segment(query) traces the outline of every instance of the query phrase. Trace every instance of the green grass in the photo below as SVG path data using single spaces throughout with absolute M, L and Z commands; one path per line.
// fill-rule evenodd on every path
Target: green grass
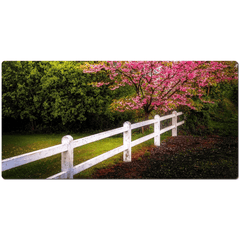
M 56 145 L 61 143 L 62 137 L 68 134 L 42 134 L 20 135 L 2 135 L 2 159 L 4 159 L 30 152 Z M 57 173 L 61 172 L 61 154 L 56 155 L 24 165 L 2 172 L 2 177 L 5 179 L 45 179 Z M 74 149 L 74 166 L 117 147 L 121 146 L 123 143 L 122 133 L 121 134 L 82 146 Z M 123 153 L 120 153 L 78 174 L 74 175 L 74 179 L 83 178 L 91 178 L 91 176 L 98 168 L 105 168 L 122 161 L 122 157 Z M 136 152 L 144 146 L 149 146 L 153 145 L 154 141 L 152 138 L 151 140 L 147 141 L 132 148 L 132 153 Z M 132 141 L 153 132 L 152 126 L 149 131 L 144 134 L 137 132 L 136 130 L 132 132 Z M 74 140 L 93 134 L 71 134 Z M 171 131 L 161 135 L 161 140 L 162 140 L 171 135 Z

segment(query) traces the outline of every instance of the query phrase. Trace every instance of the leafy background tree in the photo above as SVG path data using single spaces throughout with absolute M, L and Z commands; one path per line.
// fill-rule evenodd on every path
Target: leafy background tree
M 82 67 L 85 63 L 84 62 L 64 61 L 7 61 L 2 63 L 2 128 L 3 132 L 17 131 L 28 132 L 59 132 L 63 131 L 80 132 L 99 131 L 117 127 L 122 125 L 124 121 L 143 121 L 144 109 L 126 110 L 123 112 L 114 111 L 114 103 L 129 96 L 134 95 L 135 87 L 130 85 L 120 86 L 113 91 L 109 89 L 109 85 L 103 85 L 100 87 L 93 87 L 93 83 L 110 82 L 109 73 L 102 71 L 95 73 L 83 73 Z M 225 82 L 209 85 L 205 87 L 205 97 L 213 100 L 214 104 L 199 101 L 197 97 L 192 99 L 198 110 L 190 109 L 185 106 L 178 106 L 176 110 L 183 111 L 187 120 L 184 128 L 194 134 L 202 134 L 211 133 L 216 127 L 227 134 L 237 128 L 238 110 L 238 79 L 230 82 Z M 224 62 L 229 65 L 224 70 L 227 77 L 233 77 L 236 72 L 238 66 L 236 62 Z M 98 64 L 99 62 L 87 62 L 90 64 Z M 154 109 L 152 115 L 159 114 Z
M 3 132 L 16 131 L 39 132 L 74 131 L 86 131 L 107 129 L 120 125 L 125 121 L 131 119 L 132 115 L 131 113 L 120 114 L 112 111 L 109 107 L 113 99 L 124 96 L 130 89 L 122 88 L 115 92 L 110 91 L 107 87 L 100 88 L 92 88 L 91 82 L 107 78 L 107 74 L 101 73 L 95 75 L 83 73 L 79 66 L 82 62 L 62 61 L 47 62 L 41 61 L 10 61 L 2 63 L 2 110 Z
M 226 81 L 206 87 L 206 96 L 210 98 L 215 103 L 201 103 L 201 110 L 196 111 L 187 109 L 186 108 L 182 109 L 184 112 L 187 120 L 184 128 L 188 130 L 193 134 L 204 135 L 212 133 L 223 135 L 236 135 L 237 137 L 238 131 L 238 79 L 235 79 L 231 81 Z M 225 62 L 228 66 L 225 70 L 227 76 L 233 77 L 236 72 L 238 73 L 238 63 L 234 61 Z M 200 104 L 196 98 L 195 100 L 196 105 Z
M 231 100 L 229 100 L 230 94 L 232 97 L 237 93 L 238 77 L 238 65 L 236 62 L 214 61 L 177 61 L 173 62 L 151 61 L 110 61 L 91 64 L 87 62 L 81 66 L 85 73 L 89 73 L 93 74 L 103 72 L 109 75 L 109 80 L 93 83 L 97 87 L 107 86 L 114 91 L 120 87 L 128 85 L 132 86 L 133 92 L 126 97 L 114 100 L 111 107 L 117 111 L 124 112 L 129 109 L 136 112 L 145 119 L 148 119 L 150 115 L 158 114 L 163 115 L 171 113 L 171 111 L 176 110 L 184 111 L 187 122 L 184 126 L 193 133 L 196 134 L 208 133 L 212 132 L 211 120 L 214 119 L 221 122 L 223 118 L 225 123 L 230 122 L 229 116 L 233 116 L 235 120 L 237 119 L 236 110 L 236 105 L 233 112 L 234 105 L 233 103 L 229 113 Z M 224 112 L 225 116 L 218 117 L 219 112 Z M 235 98 L 235 105 L 237 102 Z

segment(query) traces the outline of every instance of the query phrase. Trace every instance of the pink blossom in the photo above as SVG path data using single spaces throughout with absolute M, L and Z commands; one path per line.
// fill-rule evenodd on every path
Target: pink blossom
M 110 89 L 115 90 L 121 86 L 130 85 L 136 89 L 136 95 L 122 101 L 119 101 L 115 110 L 122 111 L 129 109 L 142 109 L 143 107 L 156 110 L 161 109 L 164 111 L 171 109 L 167 104 L 174 104 L 178 106 L 182 105 L 187 106 L 192 109 L 195 109 L 191 100 L 191 97 L 195 95 L 201 97 L 203 96 L 205 87 L 213 83 L 218 83 L 226 80 L 229 81 L 233 80 L 223 70 L 228 66 L 220 62 L 190 61 L 177 61 L 173 62 L 163 61 L 134 61 L 116 62 L 111 61 L 103 63 L 89 66 L 83 71 L 86 73 L 95 73 L 104 69 L 110 72 L 109 78 L 114 82 Z M 109 83 L 98 82 L 96 86 L 108 85 Z M 212 101 L 206 101 L 210 103 Z

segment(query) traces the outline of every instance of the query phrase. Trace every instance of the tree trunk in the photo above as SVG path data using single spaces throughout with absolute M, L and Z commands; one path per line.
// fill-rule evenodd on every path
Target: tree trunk
M 210 90 L 210 86 L 208 86 L 208 91 L 207 95 L 209 96 Z
M 142 127 L 142 133 L 143 135 L 145 130 L 146 132 L 149 128 L 149 125 Z M 149 117 L 150 113 L 146 112 L 145 113 L 145 121 L 149 119 Z
M 32 119 L 31 122 L 31 131 L 33 132 L 35 129 L 34 125 L 34 121 Z

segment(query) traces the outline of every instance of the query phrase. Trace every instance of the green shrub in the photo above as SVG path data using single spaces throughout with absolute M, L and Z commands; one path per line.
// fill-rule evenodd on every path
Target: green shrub
M 109 107 L 113 99 L 123 96 L 132 89 L 123 87 L 115 91 L 111 91 L 107 86 L 97 87 L 93 87 L 90 83 L 108 78 L 106 74 L 101 73 L 95 74 L 85 74 L 79 68 L 80 62 L 68 62 L 57 61 L 53 62 L 11 61 L 2 62 L 2 110 L 3 132 L 17 131 L 36 132 L 85 131 L 98 130 L 114 128 L 118 125 L 122 125 L 124 121 L 131 121 L 133 114 L 128 112 L 124 113 L 112 112 Z

